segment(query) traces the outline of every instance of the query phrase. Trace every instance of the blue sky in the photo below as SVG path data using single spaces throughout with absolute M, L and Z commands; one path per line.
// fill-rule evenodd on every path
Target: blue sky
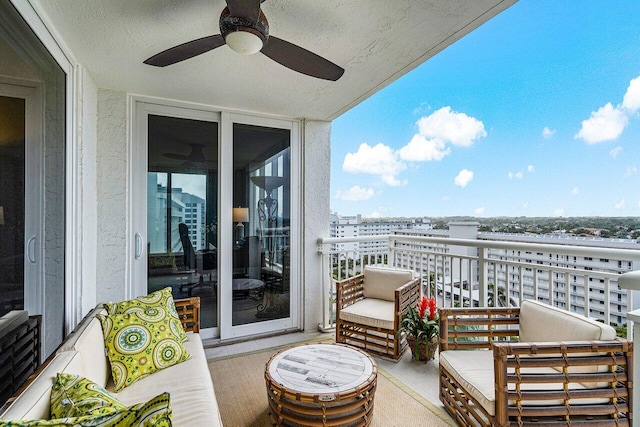
M 636 0 L 523 0 L 332 122 L 331 209 L 343 215 L 361 214 L 366 217 L 409 216 L 640 216 L 640 1 Z

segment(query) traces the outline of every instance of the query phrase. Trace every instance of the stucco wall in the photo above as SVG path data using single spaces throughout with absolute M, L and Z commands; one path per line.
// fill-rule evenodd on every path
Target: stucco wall
M 126 267 L 127 181 L 128 148 L 126 134 L 127 102 L 126 93 L 103 89 L 98 89 L 98 111 L 97 134 L 96 197 L 97 204 L 96 293 L 96 301 L 116 301 L 125 299 Z
M 96 301 L 120 300 L 125 298 L 126 269 L 127 179 L 129 151 L 126 140 L 126 119 L 127 115 L 126 94 L 109 90 L 99 89 L 97 100 L 97 130 L 96 197 L 97 207 L 96 236 Z M 305 144 L 303 166 L 304 185 L 303 190 L 303 248 L 303 281 L 305 288 L 303 292 L 303 325 L 305 330 L 316 330 L 321 322 L 323 298 L 321 283 L 321 257 L 317 254 L 317 238 L 328 236 L 330 160 L 330 140 L 331 122 L 311 121 L 305 123 L 303 136 Z M 89 204 L 88 210 L 92 202 L 90 195 L 83 195 L 83 200 Z M 83 158 L 90 158 L 90 153 L 83 153 Z M 83 299 L 84 304 L 91 305 L 88 299 Z M 88 175 L 89 185 L 92 178 Z
M 323 299 L 330 296 L 323 295 L 321 282 L 322 272 L 321 257 L 318 253 L 317 238 L 329 237 L 330 191 L 330 143 L 331 123 L 322 121 L 307 121 L 304 128 L 304 162 L 303 166 L 304 180 L 302 196 L 303 200 L 304 248 L 303 269 L 304 297 L 304 331 L 316 331 L 322 320 Z

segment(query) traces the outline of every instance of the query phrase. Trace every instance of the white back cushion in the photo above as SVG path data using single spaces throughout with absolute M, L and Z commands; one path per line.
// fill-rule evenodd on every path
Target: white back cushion
M 82 360 L 84 371 L 83 376 L 104 387 L 111 377 L 111 371 L 108 359 L 105 354 L 104 337 L 100 321 L 94 316 L 97 314 L 106 314 L 106 311 L 101 304 L 88 314 L 61 346 L 59 352 L 64 351 L 73 350 L 82 353 Z
M 607 340 L 615 339 L 616 334 L 615 329 L 610 326 L 577 314 L 533 300 L 524 300 L 521 306 L 520 313 L 520 342 L 549 341 L 574 341 Z
M 381 267 L 365 266 L 364 271 L 364 281 L 363 290 L 366 298 L 375 298 L 390 301 L 394 301 L 394 291 L 401 286 L 407 283 L 413 279 L 413 273 L 409 270 L 394 269 Z
M 4 413 L 0 414 L 0 418 L 8 420 L 17 420 L 24 419 L 29 420 L 46 419 L 50 419 L 50 399 L 53 383 L 58 373 L 63 372 L 82 375 L 82 361 L 79 353 L 72 351 L 65 351 L 56 355 L 44 369 L 29 385 L 7 409 Z

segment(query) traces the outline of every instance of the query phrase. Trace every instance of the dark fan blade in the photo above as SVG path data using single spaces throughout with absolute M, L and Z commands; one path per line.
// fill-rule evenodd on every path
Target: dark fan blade
M 145 64 L 159 67 L 163 67 L 177 63 L 191 58 L 221 46 L 225 44 L 224 38 L 219 34 L 217 35 L 209 36 L 188 42 L 182 44 L 168 49 L 151 57 L 144 61 Z
M 232 16 L 243 18 L 252 23 L 256 23 L 258 19 L 260 12 L 260 0 L 226 0 L 229 11 Z
M 317 78 L 334 81 L 338 80 L 344 74 L 344 69 L 329 61 L 303 48 L 283 40 L 270 35 L 261 52 L 273 60 L 295 71 Z

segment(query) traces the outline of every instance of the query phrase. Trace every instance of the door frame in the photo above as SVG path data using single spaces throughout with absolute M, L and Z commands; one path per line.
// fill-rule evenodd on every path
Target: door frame
M 146 245 L 147 217 L 146 213 L 148 156 L 147 146 L 148 134 L 147 121 L 141 117 L 146 117 L 149 113 L 194 120 L 217 121 L 219 133 L 218 156 L 220 167 L 218 178 L 218 224 L 232 224 L 233 189 L 233 123 L 239 123 L 290 130 L 291 164 L 291 189 L 302 188 L 302 157 L 301 124 L 299 120 L 274 118 L 228 111 L 202 105 L 136 95 L 129 95 L 130 112 L 129 175 L 130 179 L 127 236 L 131 249 L 128 261 L 127 287 L 125 291 L 127 299 L 147 294 L 147 268 Z M 300 328 L 302 284 L 301 276 L 302 244 L 302 227 L 301 210 L 302 196 L 299 191 L 291 191 L 290 280 L 291 285 L 290 304 L 290 314 L 288 318 L 253 323 L 245 325 L 232 326 L 232 292 L 230 286 L 218 286 L 218 328 L 201 329 L 202 339 L 217 338 L 224 340 L 284 330 L 291 330 Z M 232 255 L 233 233 L 232 227 L 218 226 L 218 248 L 224 249 L 218 252 L 218 283 L 231 283 L 233 259 Z M 143 200 L 144 204 L 133 202 Z
M 148 294 L 147 281 L 148 266 L 147 261 L 147 204 L 148 142 L 148 122 L 147 117 L 151 114 L 172 117 L 213 122 L 218 123 L 218 141 L 220 141 L 220 114 L 213 110 L 195 108 L 164 102 L 160 102 L 156 99 L 136 96 L 132 96 L 131 101 L 133 116 L 132 121 L 133 139 L 130 145 L 129 175 L 131 179 L 129 211 L 129 222 L 128 240 L 131 244 L 131 256 L 129 256 L 130 274 L 126 291 L 126 299 Z M 218 327 L 201 330 L 201 337 L 206 338 L 213 338 L 219 336 Z M 217 149 L 220 157 L 220 142 Z

